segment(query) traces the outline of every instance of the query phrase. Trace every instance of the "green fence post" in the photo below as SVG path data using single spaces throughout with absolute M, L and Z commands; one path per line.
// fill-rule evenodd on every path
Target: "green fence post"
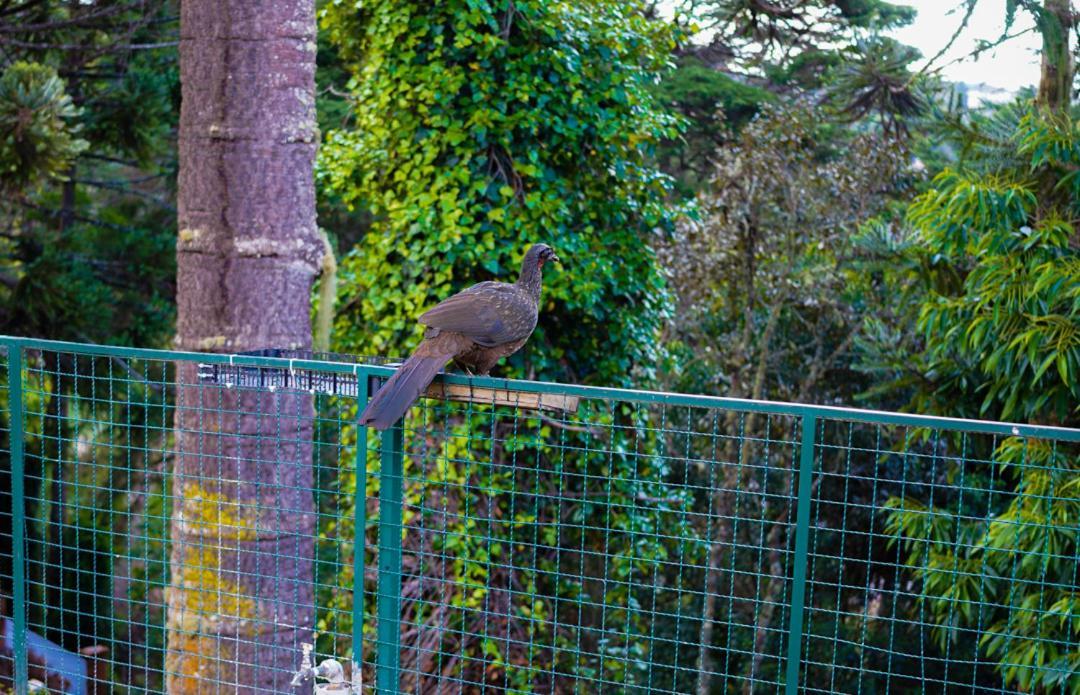
M 355 465 L 356 473 L 354 510 L 353 587 L 352 622 L 352 680 L 354 684 L 362 684 L 364 593 L 364 582 L 366 567 L 366 501 L 368 428 L 358 422 Z M 361 413 L 367 404 L 371 377 L 362 370 L 357 376 L 357 414 Z
M 378 594 L 376 689 L 378 693 L 397 693 L 399 685 L 401 612 L 400 607 L 402 547 L 403 505 L 402 501 L 404 436 L 402 421 L 382 433 L 380 459 L 380 494 Z
M 785 689 L 787 695 L 798 693 L 804 612 L 809 539 L 810 512 L 817 417 L 813 415 L 803 415 L 802 424 L 798 481 L 796 530 L 792 598 L 788 635 L 788 647 Z
M 25 593 L 25 510 L 24 471 L 24 433 L 22 391 L 22 346 L 16 341 L 6 341 L 9 388 L 8 394 L 10 415 L 9 434 L 11 469 L 13 573 L 13 615 L 14 625 L 13 644 L 15 665 L 14 686 L 16 695 L 25 695 L 28 691 L 28 655 L 26 642 L 27 624 L 27 610 Z

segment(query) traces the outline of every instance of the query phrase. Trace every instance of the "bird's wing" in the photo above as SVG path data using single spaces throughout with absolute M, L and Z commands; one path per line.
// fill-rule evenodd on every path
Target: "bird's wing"
M 535 328 L 537 309 L 516 286 L 504 283 L 483 282 L 450 297 L 423 314 L 419 320 L 421 324 L 442 330 L 461 333 L 483 346 L 488 347 L 504 344 L 528 337 Z

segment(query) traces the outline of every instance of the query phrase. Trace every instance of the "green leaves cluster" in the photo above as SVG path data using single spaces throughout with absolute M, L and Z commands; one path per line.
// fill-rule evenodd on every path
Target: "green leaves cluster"
M 56 71 L 44 65 L 20 61 L 7 66 L 0 75 L 0 190 L 11 193 L 34 185 L 41 179 L 62 178 L 74 159 L 88 147 L 88 143 L 79 137 L 79 124 L 74 120 L 79 114 Z
M 175 207 L 172 201 L 176 158 L 174 131 L 179 110 L 178 59 L 172 43 L 177 21 L 176 5 L 169 0 L 129 1 L 102 7 L 94 3 L 35 2 L 13 5 L 0 14 L 0 168 L 0 326 L 1 333 L 72 340 L 158 346 L 165 344 L 173 330 Z
M 981 399 L 979 415 L 1038 422 L 1075 423 L 1080 412 L 1080 259 L 1073 222 L 1080 207 L 1080 182 L 1075 175 L 1080 162 L 1080 128 L 1071 118 L 1030 113 L 1022 119 L 1012 141 L 1017 154 L 1027 165 L 987 171 L 950 168 L 941 173 L 928 191 L 913 202 L 908 215 L 922 245 L 918 260 L 929 284 L 919 306 L 917 324 L 935 374 L 950 382 L 954 373 L 975 371 L 979 375 L 972 391 Z M 961 394 L 939 394 L 955 399 Z
M 883 279 L 897 295 L 896 327 L 909 330 L 892 354 L 899 382 L 909 385 L 912 409 L 928 412 L 1076 426 L 1080 410 L 1080 260 L 1075 221 L 1080 210 L 1080 129 L 1072 117 L 1029 106 L 1009 105 L 960 125 L 963 158 L 944 168 L 906 210 L 910 230 L 894 250 Z M 952 462 L 946 472 L 951 485 L 938 488 L 941 499 L 891 498 L 886 507 L 887 528 L 906 550 L 905 562 L 919 584 L 919 604 L 933 625 L 942 650 L 962 645 L 965 635 L 977 634 L 979 655 L 993 659 L 1006 685 L 1027 692 L 1080 692 L 1080 653 L 1068 646 L 1078 635 L 1075 569 L 1080 519 L 1080 453 L 1073 447 L 1011 437 L 980 457 L 996 462 L 991 472 Z M 876 324 L 882 343 L 889 332 Z
M 1070 647 L 1080 635 L 1080 597 L 1075 588 L 1075 558 L 1080 547 L 1077 521 L 1080 517 L 1080 458 L 1076 450 L 1046 442 L 1009 438 L 994 451 L 995 470 L 988 476 L 969 470 L 966 485 L 961 472 L 959 498 L 938 505 L 909 498 L 895 497 L 888 500 L 886 530 L 905 550 L 905 562 L 922 585 L 918 602 L 932 626 L 939 647 L 944 651 L 973 635 L 978 638 L 978 649 L 996 661 L 1005 684 L 1025 692 L 1057 692 L 1080 693 L 1080 651 Z
M 690 489 L 665 484 L 685 473 L 675 454 L 686 446 L 660 439 L 649 409 L 615 401 L 582 401 L 576 431 L 553 425 L 552 421 L 501 408 L 450 403 L 412 409 L 408 417 L 404 479 L 404 564 L 414 569 L 403 583 L 404 594 L 421 597 L 404 605 L 403 621 L 425 635 L 425 648 L 406 681 L 412 690 L 426 693 L 448 678 L 521 692 L 562 692 L 580 679 L 597 679 L 643 687 L 655 682 L 681 682 L 680 693 L 690 691 L 692 653 L 682 652 L 681 669 L 673 669 L 673 631 L 679 623 L 663 616 L 683 615 L 683 631 L 696 628 L 689 605 L 701 592 L 706 532 L 688 510 L 695 504 Z M 366 491 L 357 488 L 355 412 L 351 407 L 326 414 L 330 433 L 340 426 L 342 447 L 325 452 L 341 456 L 325 488 L 341 492 L 323 497 L 319 536 L 327 540 L 318 580 L 321 648 L 343 655 L 352 651 L 353 564 L 338 554 L 342 538 L 351 538 L 354 530 L 350 505 L 379 498 L 381 463 L 374 438 L 368 441 Z M 378 565 L 377 513 L 370 508 L 353 552 L 367 552 L 367 567 Z M 367 600 L 363 628 L 375 640 L 377 601 Z M 604 640 L 583 649 L 602 624 Z M 374 574 L 368 574 L 367 591 L 378 592 Z
M 657 363 L 656 335 L 668 306 L 663 280 L 646 242 L 651 234 L 671 226 L 677 211 L 664 202 L 670 183 L 648 160 L 658 140 L 676 134 L 676 119 L 659 108 L 649 89 L 663 70 L 677 35 L 672 27 L 646 18 L 637 3 L 596 0 L 580 2 L 454 0 L 442 3 L 332 1 L 322 10 L 322 24 L 351 73 L 355 127 L 328 132 L 317 169 L 320 186 L 349 205 L 369 210 L 375 217 L 371 231 L 342 263 L 338 347 L 355 352 L 404 351 L 419 333 L 414 318 L 437 301 L 480 279 L 515 279 L 526 245 L 540 240 L 553 246 L 566 262 L 564 271 L 548 273 L 540 326 L 532 343 L 543 348 L 528 352 L 529 373 L 607 383 L 630 383 L 633 368 Z

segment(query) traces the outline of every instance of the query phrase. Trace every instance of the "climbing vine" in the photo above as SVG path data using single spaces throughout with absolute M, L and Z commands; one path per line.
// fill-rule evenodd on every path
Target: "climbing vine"
M 419 332 L 414 319 L 435 302 L 476 281 L 515 278 L 526 245 L 541 240 L 553 246 L 567 265 L 548 274 L 541 323 L 531 346 L 511 364 L 513 373 L 614 384 L 631 382 L 631 373 L 657 363 L 657 333 L 668 307 L 668 294 L 647 240 L 673 224 L 677 211 L 665 202 L 671 181 L 649 162 L 656 143 L 677 133 L 678 121 L 656 103 L 649 89 L 666 67 L 677 36 L 672 26 L 646 18 L 637 3 L 602 0 L 569 3 L 532 0 L 377 1 L 360 3 L 341 0 L 326 5 L 320 20 L 350 72 L 354 110 L 352 127 L 328 131 L 317 168 L 320 186 L 349 205 L 372 212 L 373 228 L 342 261 L 335 336 L 338 349 L 366 353 L 399 353 L 410 348 Z

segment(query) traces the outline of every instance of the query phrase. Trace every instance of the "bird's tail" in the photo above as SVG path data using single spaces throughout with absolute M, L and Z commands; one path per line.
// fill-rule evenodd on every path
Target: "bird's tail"
M 369 402 L 359 419 L 361 424 L 374 427 L 379 430 L 385 430 L 399 420 L 426 389 L 453 354 L 429 356 L 413 355 L 398 369 Z

